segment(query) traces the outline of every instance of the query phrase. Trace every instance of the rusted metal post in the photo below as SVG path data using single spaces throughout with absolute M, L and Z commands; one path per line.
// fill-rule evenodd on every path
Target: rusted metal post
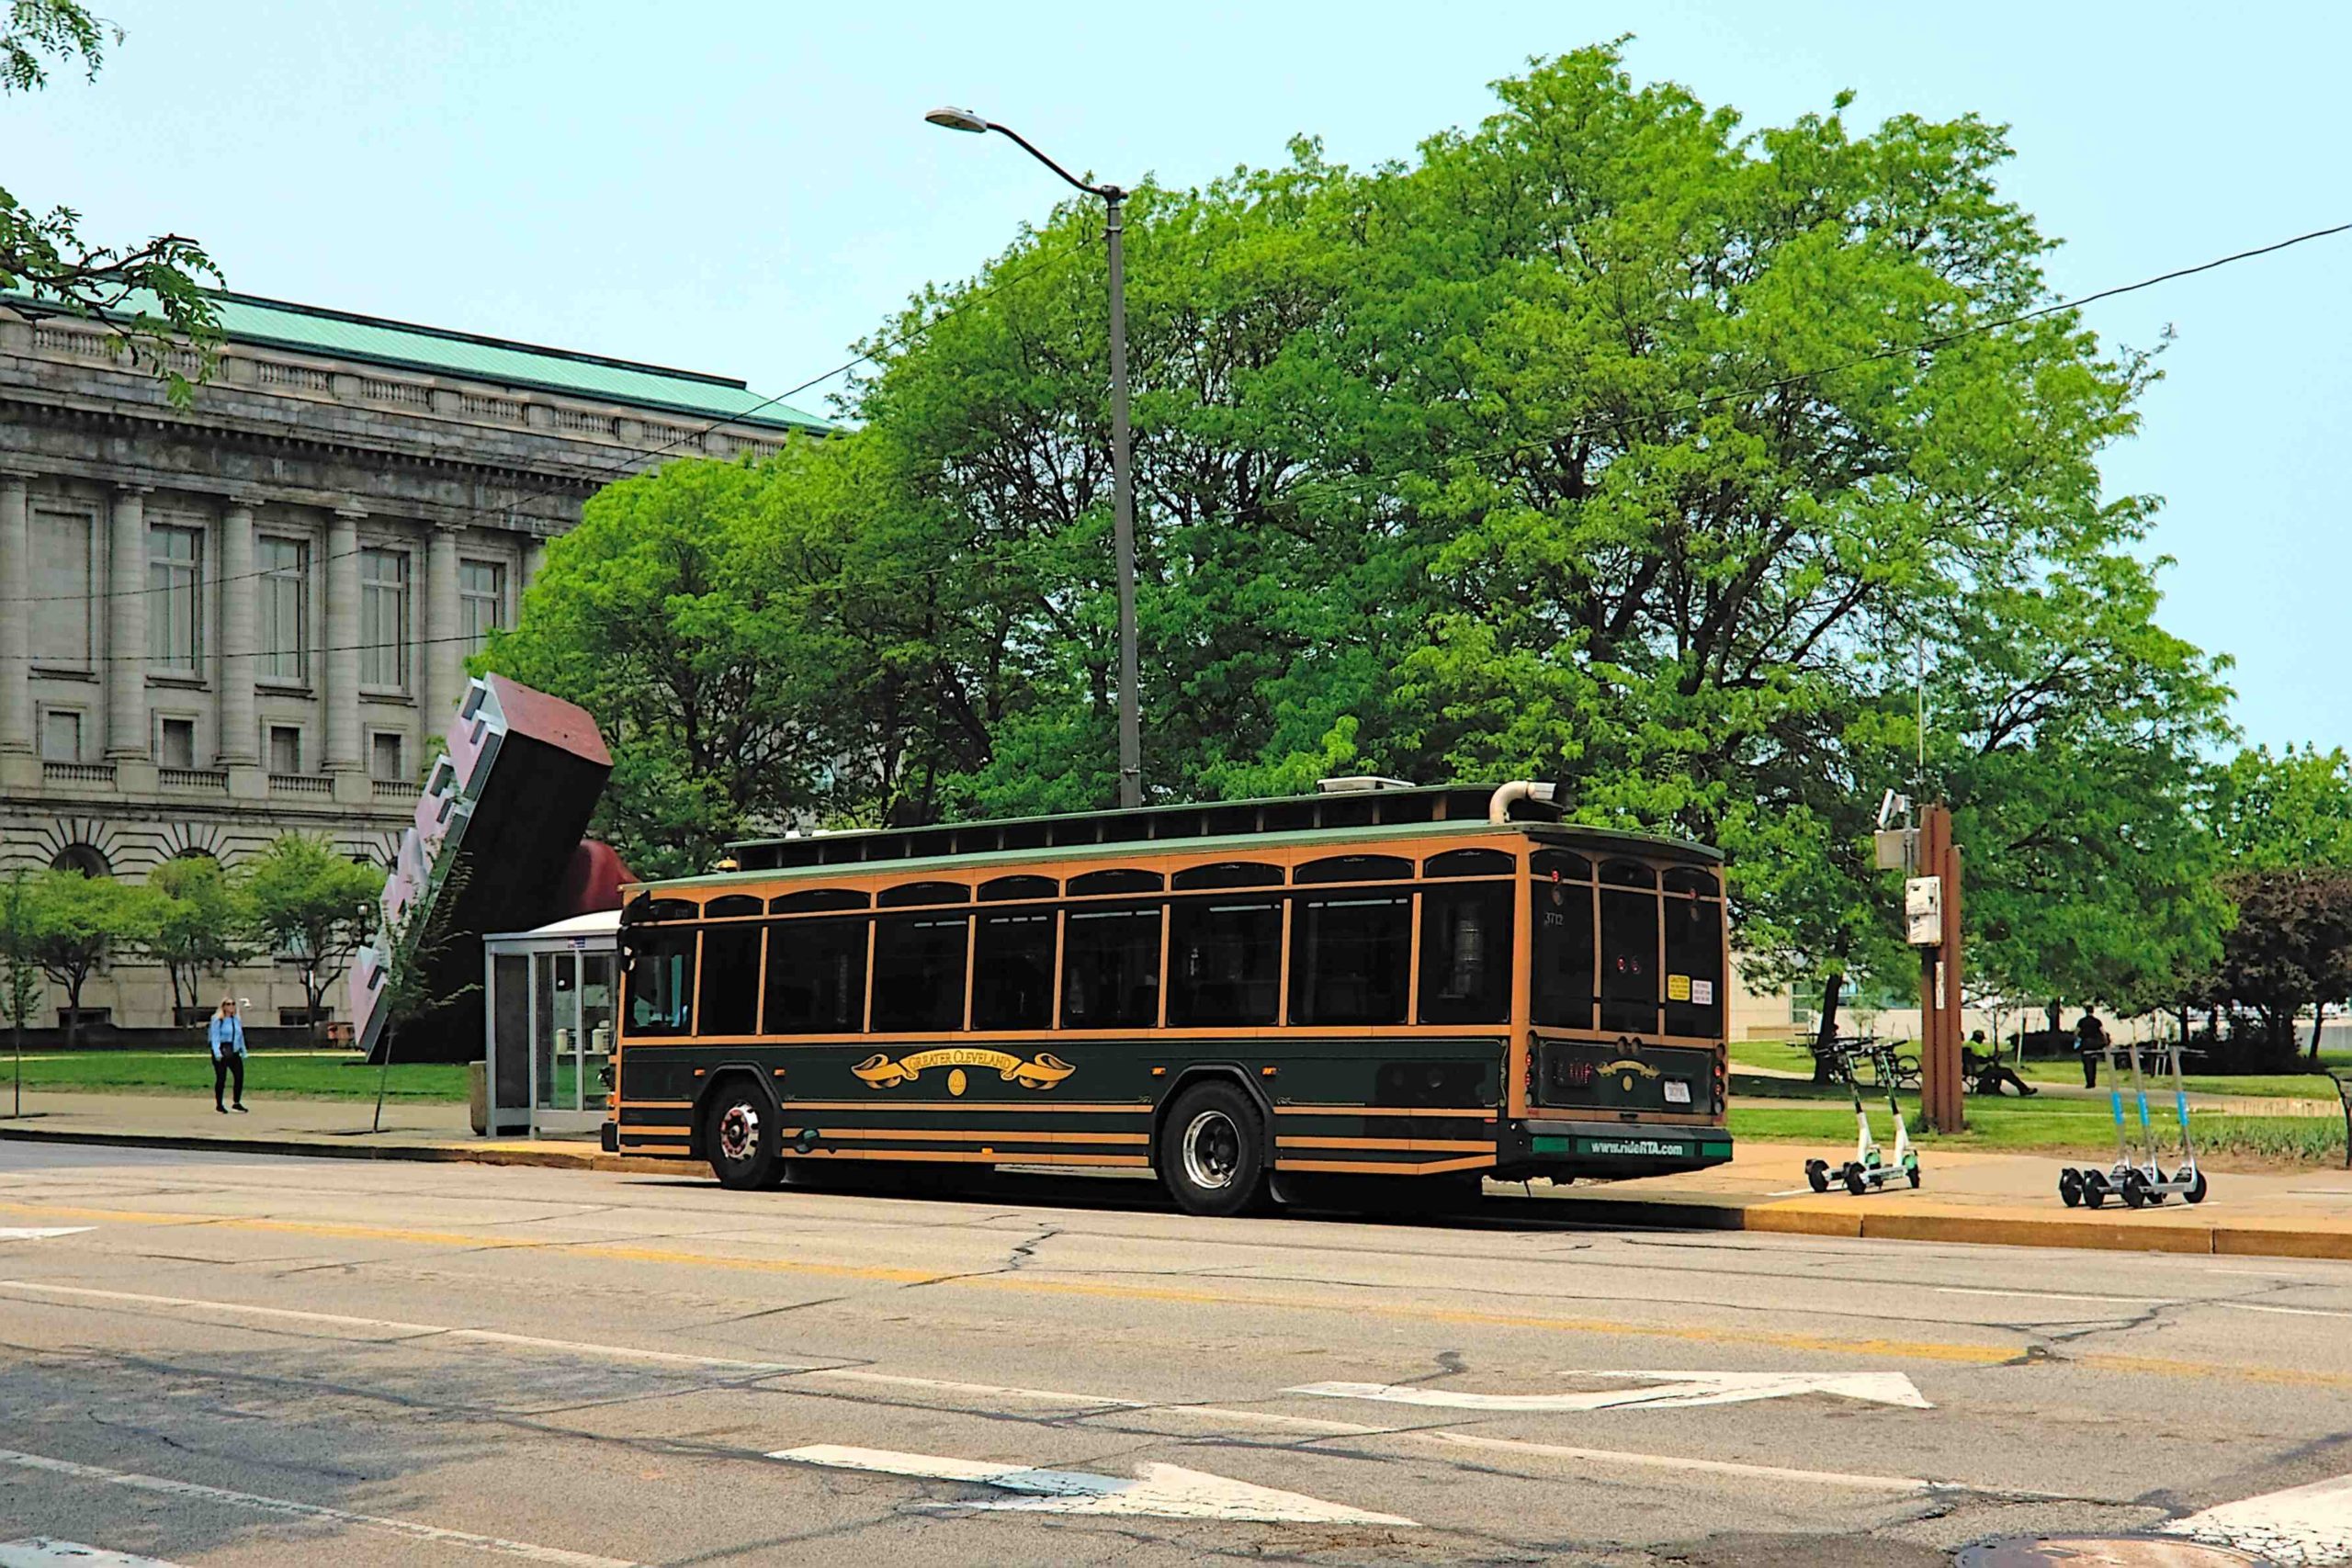
M 1922 1113 L 1926 1126 L 1941 1133 L 1965 1130 L 1962 1055 L 1962 984 L 1961 853 L 1952 838 L 1950 808 L 1935 804 L 1922 813 L 1919 852 L 1919 874 L 1936 876 L 1941 883 L 1939 943 L 1921 951 L 1921 1022 Z

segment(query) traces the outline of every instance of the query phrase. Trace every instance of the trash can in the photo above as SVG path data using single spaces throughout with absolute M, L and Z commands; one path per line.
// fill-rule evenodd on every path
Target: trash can
M 487 1135 L 490 1130 L 487 1062 L 477 1060 L 468 1065 L 469 1118 L 472 1130 L 476 1135 Z

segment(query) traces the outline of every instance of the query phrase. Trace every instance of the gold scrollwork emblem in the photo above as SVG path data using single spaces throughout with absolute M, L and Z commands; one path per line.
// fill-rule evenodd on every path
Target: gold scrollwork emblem
M 870 1088 L 877 1089 L 918 1080 L 923 1071 L 935 1067 L 985 1067 L 996 1070 L 1001 1079 L 1032 1090 L 1052 1089 L 1076 1070 L 1074 1066 L 1046 1052 L 1027 1060 L 1001 1051 L 971 1047 L 947 1047 L 910 1054 L 895 1061 L 881 1052 L 851 1067 L 853 1074 Z M 952 1077 L 961 1079 L 960 1070 Z

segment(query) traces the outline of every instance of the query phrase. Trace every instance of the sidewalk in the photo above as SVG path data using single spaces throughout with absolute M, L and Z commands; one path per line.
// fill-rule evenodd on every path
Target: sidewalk
M 1926 1154 L 1920 1190 L 1903 1186 L 1855 1198 L 1840 1189 L 1815 1195 L 1804 1181 L 1804 1160 L 1816 1156 L 1838 1165 L 1851 1146 L 1748 1141 L 1739 1145 L 1731 1163 L 1698 1173 L 1554 1189 L 1490 1182 L 1487 1201 L 1499 1213 L 1512 1207 L 1601 1224 L 1753 1231 L 1878 1239 L 2352 1259 L 2352 1171 L 2314 1167 L 2254 1172 L 2211 1171 L 2209 1200 L 2194 1208 L 2174 1199 L 2155 1209 L 2065 1209 L 2055 1193 L 2061 1158 L 2047 1155 L 1949 1151 Z M 471 1135 L 461 1104 L 389 1104 L 382 1134 L 368 1133 L 371 1101 L 257 1100 L 249 1115 L 222 1117 L 199 1097 L 44 1092 L 26 1095 L 26 1119 L 0 1121 L 0 1140 L 49 1141 L 274 1155 L 463 1162 L 669 1174 L 686 1168 L 674 1162 L 604 1155 L 590 1140 L 486 1139 Z
M 471 1134 L 466 1105 L 447 1102 L 386 1102 L 382 1132 L 370 1132 L 373 1100 L 254 1100 L 247 1114 L 219 1114 L 206 1097 L 28 1090 L 21 1121 L 5 1117 L 9 1100 L 0 1096 L 0 1139 L 138 1146 L 279 1156 L 440 1161 L 639 1171 L 675 1171 L 675 1163 L 603 1155 L 593 1137 L 571 1139 L 481 1138 Z

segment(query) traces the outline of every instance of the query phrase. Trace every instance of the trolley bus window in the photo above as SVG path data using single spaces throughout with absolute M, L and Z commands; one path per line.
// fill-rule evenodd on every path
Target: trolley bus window
M 706 1035 L 749 1035 L 756 1031 L 761 964 L 761 927 L 747 923 L 740 925 L 710 927 L 704 933 L 701 964 L 702 996 L 697 1032 Z M 756 909 L 760 900 L 749 900 Z
M 1497 1023 L 1508 1021 L 1512 943 L 1512 889 L 1507 883 L 1429 888 L 1422 895 L 1421 967 L 1419 1012 L 1420 1022 L 1445 1024 Z
M 771 922 L 767 949 L 763 1033 L 796 1035 L 859 1032 L 863 1025 L 867 935 L 864 919 L 806 919 Z
M 1576 856 L 1540 852 L 1536 857 L 1532 898 L 1534 910 L 1532 953 L 1533 974 L 1533 1021 L 1542 1026 L 1584 1029 L 1592 1028 L 1597 985 L 1595 963 L 1594 890 L 1589 882 L 1569 878 L 1572 871 L 1590 875 L 1589 863 Z M 1575 863 L 1545 864 L 1547 858 Z
M 1317 1025 L 1377 1025 L 1405 1023 L 1410 962 L 1410 897 L 1406 894 L 1373 893 L 1299 897 L 1295 908 L 1293 930 L 1291 1023 Z
M 1158 1024 L 1161 909 L 1155 905 L 1142 908 L 1072 908 L 1068 911 L 1064 939 L 1062 1022 L 1065 1028 L 1144 1028 Z M 1073 891 L 1083 878 L 1071 878 Z
M 635 1038 L 675 1037 L 691 1032 L 697 932 L 690 928 L 646 931 L 636 936 L 628 980 L 628 1033 Z
M 1672 889 L 1681 873 L 1668 873 L 1668 890 L 1663 900 L 1666 985 L 1665 1029 L 1670 1034 L 1713 1037 L 1721 1034 L 1724 1005 L 1722 963 L 1724 933 L 1723 904 L 1716 898 L 1681 896 Z
M 981 915 L 976 937 L 972 1028 L 976 1030 L 1045 1030 L 1051 1026 L 1055 931 L 1051 911 Z M 990 885 L 983 885 L 982 897 L 988 897 Z
M 1600 1028 L 1606 1032 L 1651 1032 L 1659 1029 L 1659 913 L 1656 872 L 1635 862 L 1611 861 L 1600 867 Z
M 940 1032 L 959 1029 L 963 1023 L 968 917 L 960 914 L 888 917 L 876 920 L 870 1029 L 875 1032 Z
M 1168 1019 L 1170 1027 L 1216 1027 L 1273 1024 L 1277 1018 L 1282 908 L 1274 900 L 1193 899 L 1179 901 L 1171 907 L 1170 991 Z
M 1490 849 L 1473 848 L 1447 852 L 1429 858 L 1424 863 L 1424 875 L 1433 878 L 1507 876 L 1515 872 L 1515 861 L 1510 853 Z

